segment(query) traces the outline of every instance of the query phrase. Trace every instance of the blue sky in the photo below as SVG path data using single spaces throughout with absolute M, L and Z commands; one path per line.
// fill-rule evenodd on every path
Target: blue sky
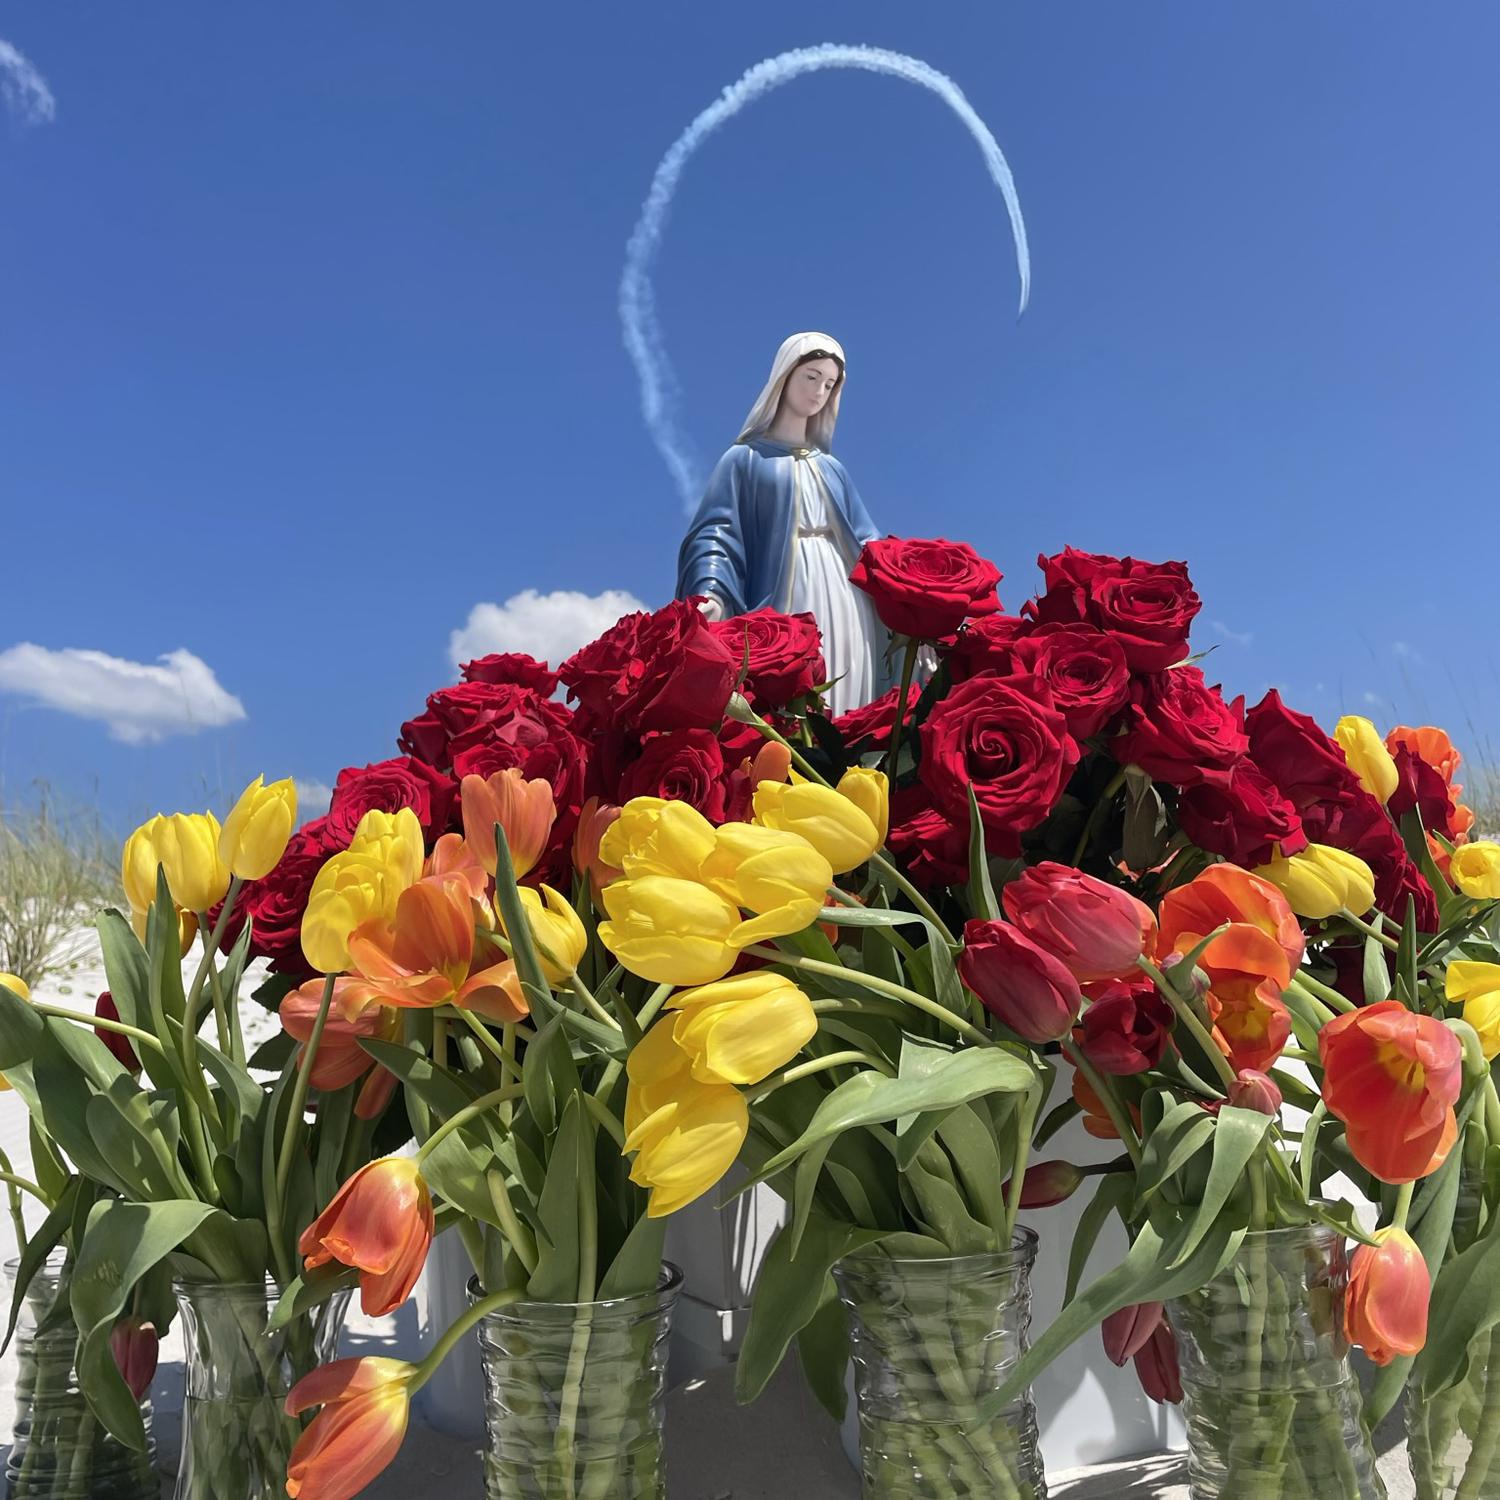
M 13 800 L 39 777 L 125 826 L 154 809 L 220 803 L 258 771 L 330 784 L 339 768 L 391 755 L 398 724 L 453 675 L 452 633 L 524 644 L 608 612 L 608 604 L 503 608 L 526 590 L 668 598 L 683 519 L 680 500 L 645 427 L 615 305 L 625 246 L 659 158 L 695 114 L 760 58 L 823 41 L 866 43 L 914 55 L 954 79 L 1007 152 L 1030 233 L 1034 288 L 1023 320 L 1005 211 L 969 134 L 934 95 L 892 78 L 828 71 L 774 90 L 713 135 L 686 168 L 655 272 L 660 321 L 683 388 L 679 418 L 705 470 L 734 436 L 784 335 L 809 326 L 835 333 L 851 358 L 836 448 L 885 530 L 966 538 L 1000 564 L 1012 608 L 1033 589 L 1036 554 L 1065 546 L 1187 559 L 1206 603 L 1195 641 L 1226 688 L 1258 697 L 1269 683 L 1328 723 L 1342 710 L 1447 724 L 1462 742 L 1500 738 L 1500 659 L 1493 622 L 1500 460 L 1500 198 L 1493 191 L 1500 11 L 1477 2 L 1417 10 L 1324 4 L 921 7 L 870 3 L 503 7 L 471 1 L 226 8 L 163 0 L 148 7 L 15 0 L 0 19 L 0 308 L 0 787 Z

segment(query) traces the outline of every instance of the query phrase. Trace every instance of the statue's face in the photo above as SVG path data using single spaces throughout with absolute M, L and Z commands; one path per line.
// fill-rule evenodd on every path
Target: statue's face
M 839 367 L 833 359 L 825 358 L 801 365 L 789 376 L 784 387 L 781 405 L 799 417 L 810 418 L 825 406 L 839 380 Z

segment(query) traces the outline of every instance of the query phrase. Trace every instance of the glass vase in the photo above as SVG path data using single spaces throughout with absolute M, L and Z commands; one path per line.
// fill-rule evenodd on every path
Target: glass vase
M 285 1500 L 287 1460 L 308 1419 L 288 1416 L 284 1413 L 284 1400 L 294 1384 L 316 1366 L 333 1360 L 350 1294 L 346 1290 L 275 1331 L 267 1326 L 281 1289 L 268 1281 L 242 1284 L 178 1283 L 174 1285 L 181 1316 L 186 1368 L 181 1457 L 173 1500 Z
M 1361 1396 L 1344 1328 L 1344 1300 L 1348 1270 L 1345 1242 L 1339 1232 L 1319 1225 L 1249 1233 L 1232 1263 L 1201 1289 L 1168 1305 L 1168 1314 L 1177 1340 L 1189 1444 L 1189 1477 L 1193 1500 L 1363 1500 L 1386 1495 L 1363 1422 Z
M 1026 1348 L 1030 1317 L 1030 1275 L 1038 1242 L 1032 1230 L 1019 1229 L 1009 1251 L 940 1259 L 899 1259 L 874 1250 L 844 1259 L 833 1270 L 848 1317 L 857 1384 L 863 1496 L 868 1500 L 1046 1500 L 1046 1487 L 1030 1390 L 994 1416 L 982 1413 L 983 1398 L 1001 1385 Z
M 1500 1500 L 1500 1328 L 1483 1330 L 1469 1345 L 1466 1377 L 1452 1388 L 1430 1396 L 1412 1386 L 1407 1399 L 1408 1452 L 1417 1500 Z
M 663 1433 L 667 1338 L 682 1279 L 677 1267 L 666 1263 L 653 1293 L 577 1305 L 520 1301 L 486 1315 L 477 1329 L 485 1384 L 486 1443 L 484 1469 L 486 1500 L 661 1500 L 666 1494 Z M 471 1296 L 478 1296 L 477 1283 L 470 1282 Z
M 94 1414 L 80 1389 L 76 1368 L 78 1333 L 63 1285 L 64 1259 L 55 1255 L 38 1270 L 26 1291 L 15 1335 L 15 1410 L 13 1443 L 5 1464 L 6 1494 L 13 1500 L 158 1500 L 161 1485 L 154 1466 L 155 1451 L 149 1398 L 140 1404 L 148 1444 L 143 1452 L 134 1451 L 112 1437 Z M 17 1277 L 19 1262 L 12 1260 L 5 1268 L 12 1287 Z

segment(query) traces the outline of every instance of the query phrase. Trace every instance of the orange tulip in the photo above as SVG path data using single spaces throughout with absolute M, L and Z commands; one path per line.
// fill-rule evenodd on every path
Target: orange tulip
M 1081 1072 L 1075 1072 L 1071 1090 L 1073 1098 L 1083 1111 L 1081 1123 L 1086 1132 L 1099 1139 L 1118 1140 L 1119 1134 L 1102 1101 L 1086 1076 Z M 1139 1127 L 1138 1111 L 1131 1105 L 1131 1113 Z
M 1404 1228 L 1389 1226 L 1375 1232 L 1376 1246 L 1360 1245 L 1351 1258 L 1345 1304 L 1346 1330 L 1350 1341 L 1361 1346 L 1374 1364 L 1386 1366 L 1397 1356 L 1417 1355 L 1426 1342 L 1431 1283 L 1429 1270 L 1418 1246 Z
M 399 1018 L 392 1008 L 381 1005 L 373 996 L 370 986 L 357 978 L 337 978 L 330 1008 L 311 1071 L 310 1084 L 320 1091 L 335 1091 L 363 1077 L 375 1065 L 372 1057 L 359 1046 L 360 1039 L 369 1036 L 395 1041 L 400 1035 Z M 325 980 L 315 977 L 282 999 L 278 1012 L 284 1031 L 304 1046 L 309 1042 L 320 1007 Z
M 1340 1015 L 1323 1026 L 1318 1039 L 1324 1071 L 1324 1098 L 1330 1112 L 1344 1122 L 1348 1144 L 1357 1161 L 1380 1180 L 1397 1185 L 1424 1177 L 1441 1166 L 1457 1137 L 1454 1105 L 1461 1087 L 1462 1047 L 1458 1038 L 1439 1019 L 1410 1012 L 1398 1001 L 1387 1001 Z
M 619 869 L 604 862 L 600 855 L 600 843 L 606 831 L 620 817 L 621 807 L 601 801 L 597 796 L 591 796 L 584 803 L 575 830 L 572 845 L 572 863 L 577 874 L 588 876 L 593 895 L 597 903 L 604 887 L 623 874 Z
M 320 1216 L 301 1234 L 298 1247 L 308 1271 L 333 1261 L 360 1271 L 361 1306 L 368 1317 L 392 1312 L 406 1300 L 424 1264 L 434 1232 L 434 1214 L 430 1192 L 415 1160 L 390 1156 L 367 1164 L 347 1180 Z
M 497 866 L 494 830 L 497 822 L 504 831 L 515 877 L 519 880 L 535 867 L 546 849 L 557 812 L 551 785 L 543 779 L 527 780 L 519 768 L 512 767 L 485 778 L 473 774 L 463 777 L 460 790 L 465 841 L 488 873 L 494 876 Z
M 1398 748 L 1404 747 L 1438 771 L 1451 788 L 1462 757 L 1444 730 L 1433 726 L 1411 727 L 1398 725 L 1387 734 L 1385 743 L 1388 750 L 1393 756 Z
M 371 993 L 386 1005 L 408 1008 L 428 1008 L 449 1003 L 503 1022 L 517 1021 L 529 1011 L 511 960 L 476 965 L 475 912 L 471 881 L 460 871 L 424 878 L 401 893 L 392 925 L 375 919 L 362 924 L 347 939 L 351 963 Z
M 417 1367 L 405 1361 L 376 1357 L 342 1359 L 313 1370 L 296 1384 L 286 1399 L 285 1410 L 292 1417 L 317 1404 L 324 1408 L 296 1441 L 288 1466 L 285 1492 L 295 1500 L 349 1500 L 363 1489 L 393 1460 L 404 1438 L 409 1419 L 410 1381 Z
M 489 876 L 474 852 L 460 834 L 450 832 L 440 836 L 425 863 L 423 875 L 440 877 L 457 876 L 462 878 L 468 887 L 470 896 L 479 906 L 483 915 L 488 909 Z

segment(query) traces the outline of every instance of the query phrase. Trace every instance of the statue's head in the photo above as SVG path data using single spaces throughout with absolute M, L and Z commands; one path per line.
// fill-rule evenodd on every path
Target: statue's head
M 807 419 L 808 441 L 825 452 L 830 449 L 844 383 L 846 364 L 842 346 L 827 334 L 805 331 L 787 338 L 778 350 L 769 379 L 743 425 L 740 439 L 766 432 L 784 409 Z

